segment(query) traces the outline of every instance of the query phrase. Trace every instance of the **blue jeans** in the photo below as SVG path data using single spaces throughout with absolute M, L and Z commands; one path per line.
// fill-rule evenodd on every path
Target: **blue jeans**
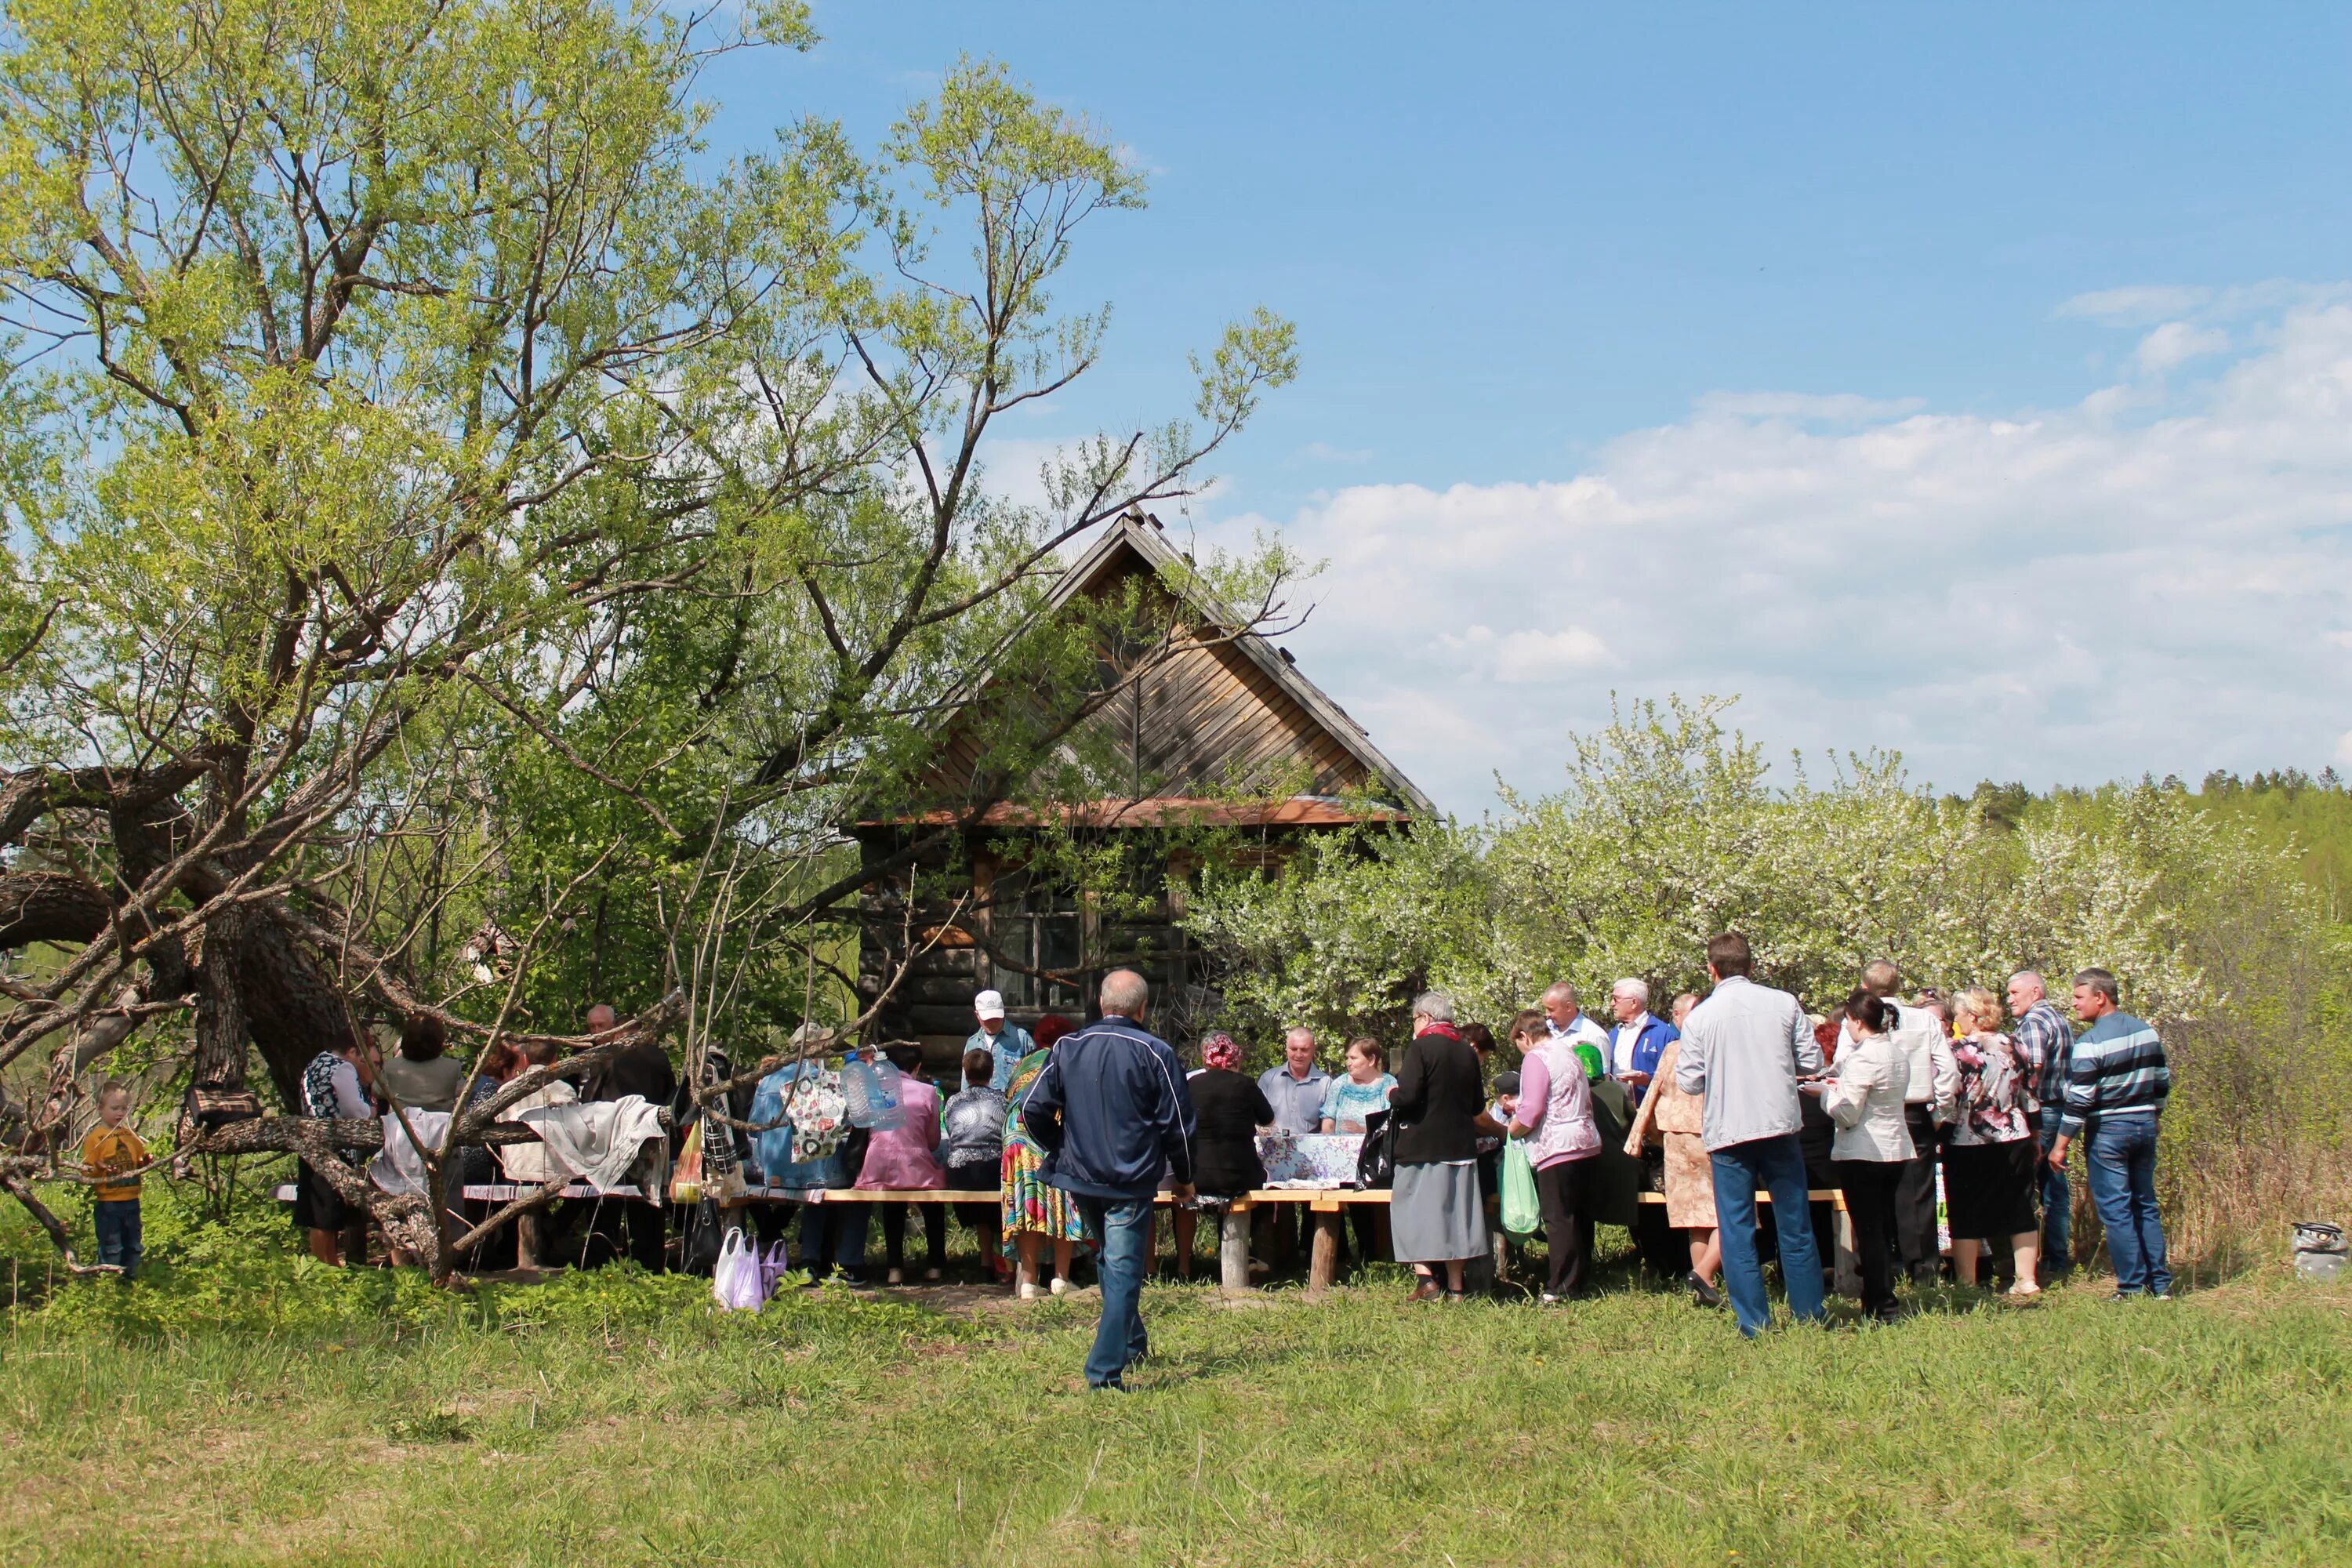
M 100 1263 L 121 1266 L 124 1281 L 133 1278 L 143 1256 L 141 1206 L 139 1199 L 95 1202 L 93 1211 Z
M 2119 1292 L 2166 1295 L 2172 1285 L 2155 1192 L 2157 1117 L 2147 1115 L 2104 1119 L 2090 1133 L 2086 1155 L 2086 1168 L 2093 1201 L 2103 1224 Z
M 2071 1271 L 2071 1187 L 2064 1168 L 2050 1166 L 2045 1158 L 2054 1143 L 2063 1112 L 2059 1106 L 2044 1106 L 2042 1110 L 2040 1145 L 2045 1160 L 2040 1172 L 2040 1193 L 2042 1210 L 2041 1249 L 2042 1274 L 2044 1279 Z
M 1097 1268 L 1103 1301 L 1097 1332 L 1084 1368 L 1089 1387 L 1121 1386 L 1125 1368 L 1148 1353 L 1148 1339 L 1139 1307 L 1153 1210 L 1150 1199 L 1107 1199 L 1073 1194 L 1088 1227 L 1099 1239 Z
M 1806 1172 L 1798 1137 L 1789 1134 L 1735 1144 L 1710 1152 L 1726 1287 L 1741 1334 L 1752 1338 L 1769 1324 L 1769 1310 L 1758 1248 L 1757 1190 L 1768 1192 L 1773 1203 L 1784 1288 L 1791 1314 L 1800 1321 L 1819 1321 L 1823 1317 L 1824 1288 L 1822 1266 L 1811 1226 Z

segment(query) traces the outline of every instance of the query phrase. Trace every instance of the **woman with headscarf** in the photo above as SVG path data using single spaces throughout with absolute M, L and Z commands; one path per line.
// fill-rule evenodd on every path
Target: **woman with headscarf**
M 1196 1116 L 1194 1166 L 1195 1206 L 1173 1209 L 1173 1228 L 1179 1277 L 1190 1279 L 1200 1208 L 1221 1212 L 1225 1202 L 1261 1187 L 1265 1177 L 1256 1143 L 1258 1128 L 1273 1123 L 1274 1108 L 1255 1079 L 1240 1072 L 1242 1049 L 1228 1033 L 1215 1030 L 1203 1037 L 1199 1047 L 1202 1067 L 1190 1075 L 1188 1084 Z
M 1031 1138 L 1019 1110 L 1044 1068 L 1055 1042 L 1072 1031 L 1072 1026 L 1058 1015 L 1043 1016 L 1031 1034 L 1039 1047 L 1016 1063 L 1006 1090 L 1009 1106 L 1002 1161 L 1002 1247 L 1018 1259 L 1016 1294 L 1023 1300 L 1037 1299 L 1040 1241 L 1052 1243 L 1055 1273 L 1051 1290 L 1060 1296 L 1071 1289 L 1070 1274 L 1076 1244 L 1089 1240 L 1078 1206 L 1066 1192 L 1046 1183 L 1043 1174 L 1045 1152 Z

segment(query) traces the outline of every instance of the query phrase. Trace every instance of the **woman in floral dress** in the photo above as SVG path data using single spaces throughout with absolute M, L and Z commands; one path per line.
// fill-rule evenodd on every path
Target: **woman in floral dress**
M 1054 1295 L 1066 1294 L 1076 1245 L 1091 1242 L 1079 1210 L 1068 1194 L 1043 1180 L 1044 1151 L 1029 1137 L 1020 1111 L 1023 1102 L 1045 1064 L 1053 1043 L 1072 1028 L 1056 1015 L 1045 1015 L 1031 1033 L 1040 1047 L 1017 1062 L 1006 1092 L 1011 1110 L 1007 1117 L 1001 1173 L 1003 1246 L 1007 1255 L 1018 1258 L 1017 1295 L 1022 1300 L 1037 1298 L 1040 1241 L 1051 1240 L 1055 1263 Z

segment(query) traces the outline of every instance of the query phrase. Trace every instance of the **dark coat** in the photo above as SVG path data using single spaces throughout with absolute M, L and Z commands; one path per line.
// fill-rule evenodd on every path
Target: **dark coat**
M 1265 1177 L 1256 1143 L 1257 1128 L 1274 1122 L 1273 1107 L 1255 1080 L 1230 1069 L 1209 1068 L 1189 1079 L 1195 1117 L 1195 1184 L 1200 1193 L 1233 1197 L 1262 1187 Z
M 1395 1138 L 1393 1158 L 1397 1165 L 1432 1164 L 1471 1160 L 1476 1153 L 1474 1119 L 1484 1108 L 1484 1092 L 1477 1055 L 1466 1042 L 1433 1030 L 1417 1037 L 1406 1048 L 1390 1103 L 1400 1129 Z
M 1129 1020 L 1113 1016 L 1060 1038 L 1023 1099 L 1019 1110 L 1029 1137 L 1046 1152 L 1044 1173 L 1048 1184 L 1081 1197 L 1149 1201 L 1158 1188 L 1164 1167 L 1180 1184 L 1193 1180 L 1194 1111 L 1183 1072 L 1168 1045 Z
M 640 1040 L 610 1058 L 592 1073 L 583 1099 L 593 1100 L 616 1100 L 634 1093 L 656 1107 L 670 1106 L 677 1090 L 677 1077 L 666 1051 L 653 1040 Z

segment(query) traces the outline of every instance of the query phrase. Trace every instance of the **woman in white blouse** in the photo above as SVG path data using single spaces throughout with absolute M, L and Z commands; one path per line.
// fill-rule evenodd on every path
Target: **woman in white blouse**
M 1892 1224 L 1896 1187 L 1915 1148 L 1905 1121 L 1910 1068 L 1903 1049 L 1890 1036 L 1898 1017 L 1894 1003 L 1857 989 L 1841 1008 L 1847 1042 L 1827 1077 L 1801 1086 L 1819 1094 L 1836 1128 L 1832 1149 L 1832 1169 L 1844 1196 L 1862 1278 L 1864 1310 L 1879 1322 L 1891 1321 L 1897 1315 L 1892 1283 Z

